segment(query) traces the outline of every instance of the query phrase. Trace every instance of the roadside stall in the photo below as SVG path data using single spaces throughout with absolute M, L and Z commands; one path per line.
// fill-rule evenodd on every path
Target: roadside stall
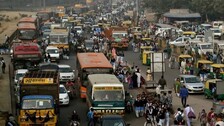
M 210 98 L 218 100 L 224 100 L 224 85 L 223 87 L 224 82 L 220 79 L 210 79 L 205 82 L 204 92 L 205 98 L 210 99 Z
M 213 64 L 211 65 L 210 76 L 213 78 L 220 79 L 224 79 L 224 64 Z

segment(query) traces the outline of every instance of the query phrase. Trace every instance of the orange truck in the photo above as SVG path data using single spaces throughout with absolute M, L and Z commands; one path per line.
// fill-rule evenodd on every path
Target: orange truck
M 128 35 L 127 28 L 120 27 L 116 26 L 115 27 L 113 26 L 109 28 L 106 28 L 104 31 L 105 36 L 111 41 L 111 47 L 114 48 L 118 48 L 127 49 L 129 44 Z

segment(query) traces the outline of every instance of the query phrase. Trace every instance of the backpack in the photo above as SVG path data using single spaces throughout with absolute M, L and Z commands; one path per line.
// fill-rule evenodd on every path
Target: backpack
M 177 121 L 180 122 L 184 119 L 183 118 L 182 113 L 179 113 L 177 117 Z

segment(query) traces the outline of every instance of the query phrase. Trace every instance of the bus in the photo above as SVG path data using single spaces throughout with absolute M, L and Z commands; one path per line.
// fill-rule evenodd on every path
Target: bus
M 118 79 L 115 75 L 111 74 L 93 74 L 88 76 L 87 96 L 86 100 L 88 105 L 88 107 L 92 107 L 94 110 L 94 116 L 96 117 L 100 117 L 105 114 L 116 114 L 124 116 L 125 110 L 125 93 L 124 86 Z
M 17 29 L 19 34 L 18 35 L 18 39 L 23 40 L 30 40 L 36 42 L 37 42 L 38 34 L 38 33 L 37 29 L 35 25 L 31 23 L 19 23 Z
M 109 61 L 108 60 L 103 53 L 98 53 L 91 52 L 87 53 L 77 53 L 77 62 L 76 67 L 77 65 L 77 70 L 76 70 L 78 75 L 77 76 L 77 81 L 80 86 L 80 96 L 84 101 L 86 98 L 86 93 L 87 79 L 88 75 L 93 74 L 113 74 L 113 68 Z
M 32 16 L 34 17 L 24 17 L 19 20 L 18 25 L 21 23 L 32 23 L 36 26 L 37 30 L 40 30 L 41 25 L 40 27 L 41 23 L 40 19 L 36 16 Z

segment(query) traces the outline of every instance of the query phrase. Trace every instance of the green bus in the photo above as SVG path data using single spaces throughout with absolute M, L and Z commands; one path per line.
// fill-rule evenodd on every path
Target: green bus
M 87 96 L 86 100 L 89 107 L 93 107 L 94 111 L 94 116 L 96 117 L 100 117 L 101 115 L 108 114 L 116 114 L 124 116 L 125 110 L 125 96 L 124 85 L 119 81 L 115 75 L 111 74 L 93 74 L 88 76 L 88 83 L 86 96 Z

